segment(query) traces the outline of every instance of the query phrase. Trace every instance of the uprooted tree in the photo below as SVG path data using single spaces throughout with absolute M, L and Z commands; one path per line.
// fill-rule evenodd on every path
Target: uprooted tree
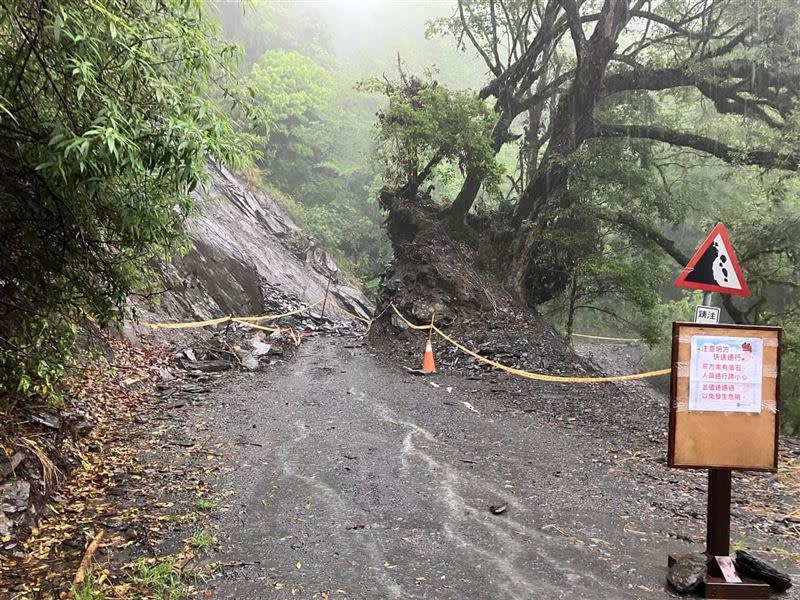
M 380 202 L 388 213 L 387 224 L 396 260 L 385 276 L 381 302 L 394 301 L 422 320 L 433 307 L 446 313 L 449 300 L 495 307 L 500 296 L 515 305 L 539 306 L 564 293 L 588 267 L 601 270 L 615 289 L 614 277 L 654 277 L 650 255 L 655 251 L 681 262 L 686 258 L 672 236 L 684 223 L 703 219 L 700 229 L 723 214 L 705 198 L 678 201 L 673 184 L 682 171 L 701 164 L 714 169 L 725 167 L 771 178 L 783 196 L 747 216 L 735 215 L 739 228 L 759 233 L 744 253 L 745 269 L 761 282 L 750 305 L 742 306 L 725 297 L 726 310 L 739 322 L 764 322 L 771 313 L 763 299 L 768 287 L 798 290 L 796 251 L 784 243 L 800 234 L 800 214 L 783 177 L 798 170 L 796 102 L 800 93 L 800 64 L 793 46 L 800 26 L 797 7 L 775 0 L 670 0 L 656 3 L 645 0 L 459 0 L 454 16 L 431 23 L 431 35 L 451 35 L 462 49 L 479 53 L 490 73 L 486 87 L 471 95 L 447 90 L 433 79 L 401 74 L 398 81 L 374 80 L 369 85 L 386 93 L 389 106 L 379 115 L 378 138 L 386 172 Z M 461 175 L 460 191 L 450 199 L 435 191 L 454 166 Z M 504 177 L 496 156 L 513 144 L 519 156 L 515 169 Z M 615 258 L 633 265 L 624 275 L 602 266 L 601 257 L 615 247 Z M 799 305 L 795 293 L 782 309 L 796 312 Z M 697 202 L 707 205 L 706 213 L 697 212 Z

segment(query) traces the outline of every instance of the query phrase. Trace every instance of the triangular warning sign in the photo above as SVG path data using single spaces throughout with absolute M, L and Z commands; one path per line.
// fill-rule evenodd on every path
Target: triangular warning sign
M 718 223 L 714 228 L 683 270 L 675 282 L 678 287 L 735 295 L 748 296 L 750 292 L 742 273 L 741 269 L 726 229 L 722 223 Z

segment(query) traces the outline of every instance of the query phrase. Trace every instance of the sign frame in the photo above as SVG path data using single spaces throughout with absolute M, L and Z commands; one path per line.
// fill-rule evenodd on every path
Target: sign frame
M 716 292 L 729 295 L 750 296 L 750 290 L 744 277 L 734 248 L 731 242 L 724 224 L 720 222 L 713 229 L 683 269 L 674 283 L 677 287 L 689 289 L 697 289 L 706 292 Z M 687 281 L 686 278 L 693 272 L 694 268 L 714 241 L 719 235 L 727 251 L 727 255 L 730 260 L 730 268 L 734 271 L 742 289 L 730 288 L 715 284 Z
M 746 471 L 776 472 L 778 467 L 778 443 L 780 428 L 780 391 L 782 328 L 774 326 L 750 326 L 723 324 L 711 324 L 684 322 L 673 322 L 672 365 L 671 366 L 669 423 L 668 436 L 668 467 L 680 469 L 722 469 Z M 774 337 L 777 341 L 777 348 L 775 360 L 776 373 L 774 390 L 775 400 L 774 427 L 770 438 L 772 445 L 771 464 L 760 466 L 739 463 L 725 464 L 711 464 L 701 461 L 693 462 L 679 461 L 676 457 L 677 445 L 681 443 L 682 432 L 678 430 L 686 427 L 684 418 L 678 420 L 678 391 L 679 349 L 681 333 L 692 330 L 737 330 L 743 333 L 752 332 L 760 337 Z M 701 412 L 687 413 L 697 415 L 714 415 L 722 422 L 734 415 L 740 415 L 736 419 L 760 417 L 766 412 L 762 408 L 762 412 L 757 415 L 747 413 Z M 766 379 L 762 376 L 762 382 Z

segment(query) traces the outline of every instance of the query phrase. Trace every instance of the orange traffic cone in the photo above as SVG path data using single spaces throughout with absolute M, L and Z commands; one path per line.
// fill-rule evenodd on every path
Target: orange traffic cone
M 426 339 L 426 344 L 423 359 L 421 370 L 425 373 L 430 374 L 437 372 L 435 364 L 433 352 L 432 347 L 432 343 L 430 338 Z

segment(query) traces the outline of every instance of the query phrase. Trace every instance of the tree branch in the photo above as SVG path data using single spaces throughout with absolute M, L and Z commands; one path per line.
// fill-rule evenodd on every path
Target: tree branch
M 800 159 L 799 155 L 766 150 L 746 150 L 730 146 L 714 139 L 699 135 L 652 126 L 615 124 L 603 125 L 597 124 L 591 137 L 604 138 L 637 138 L 650 139 L 667 143 L 671 145 L 692 148 L 711 155 L 731 164 L 741 164 L 793 171 L 800 171 Z

